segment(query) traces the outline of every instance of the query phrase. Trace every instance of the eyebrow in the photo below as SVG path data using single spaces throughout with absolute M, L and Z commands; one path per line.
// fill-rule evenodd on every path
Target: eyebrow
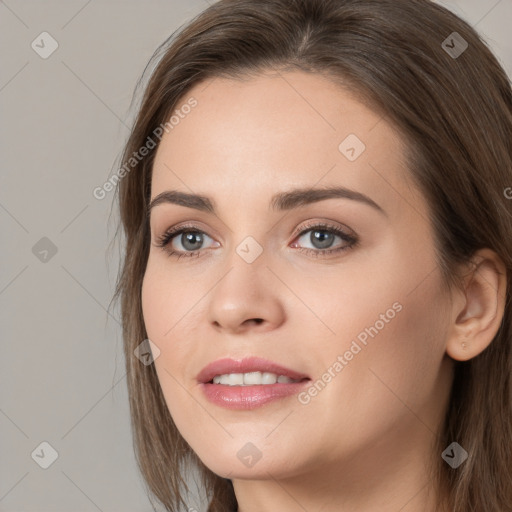
M 343 187 L 330 187 L 328 188 L 298 188 L 275 194 L 271 199 L 270 206 L 273 210 L 282 211 L 294 209 L 306 205 L 333 198 L 347 199 L 360 202 L 373 208 L 387 217 L 387 213 L 378 204 L 369 197 L 359 192 Z M 147 215 L 149 216 L 153 208 L 161 204 L 170 203 L 215 214 L 215 202 L 210 198 L 202 195 L 194 194 L 172 190 L 167 190 L 157 195 L 150 203 L 147 209 Z

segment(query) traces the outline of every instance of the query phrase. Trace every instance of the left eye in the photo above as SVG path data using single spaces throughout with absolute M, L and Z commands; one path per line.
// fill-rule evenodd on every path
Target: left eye
M 313 248 L 320 250 L 324 250 L 330 249 L 336 237 L 350 243 L 353 241 L 353 237 L 336 228 L 325 228 L 320 226 L 318 227 L 308 229 L 302 232 L 298 239 L 299 240 L 306 237 L 306 240 L 313 244 Z M 292 247 L 296 247 L 296 244 L 292 244 Z

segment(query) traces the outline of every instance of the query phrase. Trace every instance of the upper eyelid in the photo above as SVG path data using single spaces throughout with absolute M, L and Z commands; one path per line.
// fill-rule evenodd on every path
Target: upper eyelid
M 356 233 L 351 228 L 344 224 L 336 221 L 319 220 L 317 221 L 305 221 L 307 225 L 304 225 L 299 229 L 295 231 L 296 234 L 300 234 L 304 231 L 318 227 L 326 229 L 336 229 L 347 233 L 348 234 Z M 163 230 L 162 233 L 165 234 L 171 232 L 175 234 L 182 230 L 196 231 L 208 235 L 208 228 L 203 229 L 201 226 L 193 224 L 197 221 L 191 221 L 187 224 L 186 220 L 183 224 L 179 223 Z M 149 230 L 156 234 L 158 230 Z

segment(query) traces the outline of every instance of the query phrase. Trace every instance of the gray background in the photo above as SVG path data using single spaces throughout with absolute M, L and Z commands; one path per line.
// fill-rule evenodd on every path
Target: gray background
M 1 240 L 0 283 L 0 318 L 2 347 L 0 362 L 0 511 L 48 512 L 73 511 L 152 511 L 135 464 L 130 430 L 119 313 L 115 308 L 107 311 L 113 292 L 119 259 L 117 246 L 109 249 L 118 217 L 110 214 L 113 192 L 101 201 L 93 197 L 92 190 L 103 184 L 113 170 L 134 113 L 129 109 L 134 86 L 154 50 L 177 28 L 209 5 L 204 0 L 148 1 L 92 0 L 43 2 L 14 0 L 0 1 L 0 31 L 2 62 L 0 81 L 1 132 L 0 217 Z M 440 2 L 470 22 L 485 38 L 512 77 L 511 0 L 456 0 Z M 56 51 L 44 60 L 30 45 L 35 39 L 41 53 L 51 48 L 48 38 L 42 46 L 39 35 L 46 31 L 59 43 Z M 45 470 L 36 461 L 50 460 L 50 450 L 39 445 L 46 440 L 58 453 L 57 459 Z M 189 506 L 205 509 L 191 497 Z

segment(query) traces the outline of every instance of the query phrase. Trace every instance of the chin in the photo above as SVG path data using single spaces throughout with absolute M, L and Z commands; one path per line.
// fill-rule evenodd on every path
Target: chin
M 269 474 L 276 478 L 283 478 L 290 477 L 297 473 L 296 468 L 290 467 L 290 459 L 284 455 L 280 457 L 274 452 L 272 457 L 266 456 L 260 452 L 259 457 L 256 451 L 251 455 L 252 448 L 246 445 L 243 449 L 237 448 L 231 453 L 214 453 L 210 451 L 207 457 L 200 457 L 202 462 L 214 473 L 221 477 L 230 479 L 251 480 L 269 480 Z

